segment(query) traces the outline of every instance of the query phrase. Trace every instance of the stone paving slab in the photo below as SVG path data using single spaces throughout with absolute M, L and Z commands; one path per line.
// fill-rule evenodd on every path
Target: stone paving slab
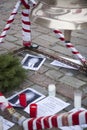
M 73 77 L 69 76 L 65 76 L 59 79 L 59 81 L 63 83 L 71 86 L 78 89 L 79 88 L 85 84 L 86 84 L 86 83 Z

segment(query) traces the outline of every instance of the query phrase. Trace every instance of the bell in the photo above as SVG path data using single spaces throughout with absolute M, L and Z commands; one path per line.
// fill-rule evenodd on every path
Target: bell
M 66 40 L 67 40 L 69 40 L 69 36 L 68 35 L 71 35 L 71 30 L 74 30 L 87 29 L 87 0 L 38 0 L 38 4 L 36 6 L 32 11 L 30 17 L 31 17 L 31 21 L 36 22 L 34 23 L 41 25 L 39 26 L 43 26 L 47 28 L 56 29 L 56 30 L 59 29 L 67 30 L 66 32 L 65 30 Z M 68 37 L 68 39 L 67 39 L 67 35 Z

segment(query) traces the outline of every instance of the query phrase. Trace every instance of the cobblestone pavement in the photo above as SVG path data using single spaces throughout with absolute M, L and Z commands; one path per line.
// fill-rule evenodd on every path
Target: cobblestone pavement
M 50 63 L 54 60 L 48 57 L 44 63 L 38 71 L 28 71 L 28 77 L 24 83 L 20 86 L 17 91 L 18 91 L 27 87 L 31 87 L 37 90 L 46 95 L 48 94 L 47 91 L 47 89 L 48 85 L 52 83 L 56 85 L 56 89 L 57 91 L 56 96 L 65 101 L 70 103 L 71 105 L 65 109 L 64 110 L 64 111 L 68 111 L 72 109 L 74 102 L 73 104 L 74 91 L 75 89 L 79 89 L 81 90 L 83 95 L 82 98 L 82 107 L 87 108 L 87 76 L 84 74 L 83 74 L 76 70 L 67 69 L 59 67 L 52 66 Z M 54 55 L 54 54 L 66 56 L 74 58 L 71 52 L 59 41 L 53 33 L 52 30 L 45 28 L 39 26 L 33 23 L 32 23 L 31 27 L 32 33 L 32 42 L 37 43 L 44 50 Z M 12 51 L 19 49 L 24 46 L 22 44 L 22 39 L 21 30 L 22 32 L 21 25 L 21 8 L 20 8 L 17 15 L 16 16 L 14 22 L 11 27 L 11 28 L 6 37 L 4 40 L 4 43 L 0 45 L 0 54 L 6 53 Z M 75 46 L 81 53 L 83 55 L 86 57 L 87 57 L 87 30 L 83 30 L 79 31 L 73 31 L 72 34 L 72 38 L 71 40 L 72 42 Z M 17 1 L 18 0 L 2 0 L 4 1 L 0 1 L 0 32 L 2 32 L 7 20 L 8 19 L 13 8 Z M 13 91 L 9 94 L 12 95 Z M 32 53 L 30 50 L 28 53 Z M 37 53 L 34 54 L 38 55 Z

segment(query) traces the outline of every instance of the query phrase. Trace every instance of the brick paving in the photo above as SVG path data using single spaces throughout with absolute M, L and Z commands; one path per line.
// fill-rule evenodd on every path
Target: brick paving
M 46 95 L 48 95 L 47 90 L 48 85 L 52 83 L 56 85 L 57 93 L 56 91 L 56 96 L 67 102 L 69 102 L 71 105 L 63 111 L 68 111 L 73 108 L 73 101 L 74 91 L 75 89 L 79 89 L 81 90 L 83 94 L 82 99 L 82 107 L 83 107 L 87 108 L 87 76 L 81 73 L 76 70 L 67 69 L 59 67 L 52 66 L 50 63 L 54 60 L 48 57 L 44 63 L 41 67 L 37 72 L 32 71 L 28 71 L 28 77 L 26 80 L 16 91 L 29 87 L 31 87 L 37 90 Z M 64 44 L 59 41 L 52 31 L 52 30 L 41 27 L 33 23 L 32 23 L 31 27 L 32 31 L 32 42 L 36 43 L 42 47 L 43 49 L 43 51 L 51 52 L 53 54 L 61 55 L 66 56 L 73 57 L 72 53 L 64 46 Z M 0 54 L 6 53 L 20 48 L 24 46 L 22 45 L 21 24 L 21 15 L 20 17 L 21 8 L 18 12 L 18 13 L 12 26 L 5 39 L 3 44 L 0 45 Z M 80 31 L 73 31 L 71 41 L 84 56 L 87 57 L 87 34 L 87 30 L 82 30 Z M 17 0 L 12 1 L 12 0 L 3 0 L 4 1 L 0 1 L 0 12 L 1 10 L 0 17 L 0 31 L 1 33 L 6 23 L 6 21 L 10 15 L 11 12 L 13 8 L 17 1 Z M 13 127 L 15 128 L 11 128 L 11 130 L 17 129 L 21 130 L 23 128 L 19 128 L 18 126 Z M 13 90 L 9 95 L 12 95 L 14 92 Z M 27 52 L 32 54 L 32 51 Z M 37 55 L 40 55 L 36 53 L 34 53 Z M 8 96 L 8 95 L 7 93 L 6 96 Z

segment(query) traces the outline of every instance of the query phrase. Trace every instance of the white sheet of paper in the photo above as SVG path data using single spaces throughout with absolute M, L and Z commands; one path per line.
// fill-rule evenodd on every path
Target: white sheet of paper
M 60 99 L 56 97 L 49 96 L 37 102 L 38 109 L 36 110 L 38 110 L 37 113 L 37 117 L 43 116 L 47 116 L 55 114 L 60 111 L 62 110 L 69 105 L 71 104 L 67 103 Z M 25 109 L 24 112 L 25 110 L 28 114 L 29 112 L 29 104 Z
M 61 56 L 63 58 L 72 62 L 77 64 L 82 65 L 81 61 L 79 60 L 69 58 Z
M 3 119 L 3 130 L 7 130 L 14 126 L 14 123 L 11 122 L 5 119 Z
M 51 62 L 52 65 L 62 67 L 72 69 L 77 69 L 73 67 L 68 65 L 56 60 L 52 61 L 54 62 Z

